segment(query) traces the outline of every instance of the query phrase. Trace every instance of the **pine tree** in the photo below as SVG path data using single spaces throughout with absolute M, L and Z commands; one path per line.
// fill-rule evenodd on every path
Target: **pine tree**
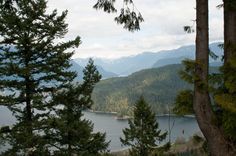
M 107 149 L 109 143 L 105 142 L 105 134 L 99 133 L 93 133 L 93 124 L 88 120 L 83 118 L 83 111 L 91 107 L 92 103 L 91 96 L 93 89 L 95 85 L 101 78 L 101 77 L 93 63 L 92 59 L 90 59 L 88 64 L 85 68 L 83 72 L 84 72 L 83 82 L 80 84 L 70 84 L 66 87 L 56 93 L 55 94 L 52 101 L 55 106 L 60 105 L 60 108 L 55 108 L 55 115 L 51 119 L 51 125 L 50 129 L 47 133 L 50 138 L 52 147 L 57 149 L 53 151 L 55 155 L 65 155 L 70 156 L 74 155 L 85 156 L 89 155 L 92 156 L 98 155 L 103 152 Z
M 134 116 L 133 120 L 129 120 L 128 125 L 129 123 L 129 128 L 126 128 L 123 130 L 124 138 L 120 138 L 122 144 L 127 146 L 131 146 L 130 155 L 133 156 L 148 156 L 153 150 L 157 148 L 157 141 L 162 141 L 166 138 L 167 132 L 161 134 L 161 130 L 157 130 L 159 126 L 156 120 L 155 114 L 152 112 L 150 107 L 145 101 L 143 97 L 140 97 L 140 98 L 135 105 L 134 112 Z
M 80 38 L 78 37 L 74 40 L 67 42 L 58 42 L 67 32 L 67 25 L 65 22 L 67 11 L 62 12 L 59 16 L 56 9 L 50 14 L 46 13 L 47 3 L 45 0 L 28 0 L 16 1 L 6 0 L 0 2 L 0 87 L 1 91 L 0 98 L 0 105 L 5 106 L 11 111 L 16 119 L 16 124 L 1 128 L 1 137 L 5 144 L 10 145 L 8 150 L 1 155 L 48 155 L 47 143 L 44 130 L 48 126 L 47 119 L 50 112 L 50 102 L 52 93 L 63 87 L 68 81 L 72 81 L 75 77 L 76 73 L 68 71 L 70 64 L 70 58 L 74 52 L 64 52 L 69 48 L 77 47 L 80 43 Z

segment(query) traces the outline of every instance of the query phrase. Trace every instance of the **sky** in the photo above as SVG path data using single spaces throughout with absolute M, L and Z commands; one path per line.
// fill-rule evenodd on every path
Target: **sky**
M 161 50 L 165 50 L 177 48 L 184 45 L 194 44 L 195 40 L 195 34 L 186 34 L 183 30 L 183 26 L 188 25 L 193 25 L 196 18 L 195 15 L 195 6 L 196 0 L 133 0 L 136 7 L 143 16 L 145 21 L 141 25 L 140 31 L 133 33 L 123 29 L 121 25 L 117 25 L 114 20 L 114 17 L 118 16 L 118 14 L 109 14 L 93 9 L 93 6 L 97 0 L 48 0 L 49 12 L 56 8 L 60 12 L 64 10 L 68 10 L 68 15 L 66 21 L 69 24 L 68 29 L 68 33 L 63 40 L 64 41 L 72 40 L 77 36 L 81 36 L 82 44 L 76 49 L 74 49 L 75 53 L 73 58 L 79 58 L 96 57 L 101 58 L 114 59 L 126 56 L 135 55 L 145 52 L 157 52 Z M 221 41 L 223 40 L 223 10 L 216 7 L 218 5 L 222 3 L 222 0 L 210 0 L 209 8 L 210 28 L 210 42 Z M 115 0 L 117 1 L 115 5 L 118 11 L 123 0 Z

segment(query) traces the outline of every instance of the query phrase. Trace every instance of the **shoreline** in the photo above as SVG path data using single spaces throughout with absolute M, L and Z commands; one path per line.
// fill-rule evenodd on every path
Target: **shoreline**
M 85 110 L 85 112 L 95 113 L 96 114 L 102 114 L 115 115 L 115 119 L 120 120 L 126 120 L 131 119 L 134 117 L 126 115 L 122 116 L 120 116 L 119 117 L 118 112 L 110 112 L 100 111 L 96 111 L 89 109 L 90 110 Z M 184 115 L 181 116 L 176 114 L 157 114 L 156 117 L 169 117 L 167 116 L 174 117 L 180 117 L 191 118 L 195 118 L 195 115 L 194 114 Z

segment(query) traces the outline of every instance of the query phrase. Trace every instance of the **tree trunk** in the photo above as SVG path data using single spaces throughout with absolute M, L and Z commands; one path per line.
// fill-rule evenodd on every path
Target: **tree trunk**
M 34 156 L 33 152 L 34 146 L 33 135 L 33 130 L 32 123 L 33 125 L 32 115 L 33 117 L 32 110 L 31 101 L 32 99 L 31 94 L 32 87 L 30 81 L 30 73 L 28 69 L 29 67 L 29 57 L 30 51 L 27 45 L 24 45 L 24 46 L 26 49 L 24 53 L 25 57 L 24 63 L 27 70 L 26 69 L 25 80 L 25 93 L 26 111 L 26 121 L 25 121 L 27 125 L 26 129 L 28 137 L 28 146 L 27 144 L 28 151 L 27 156 Z
M 225 64 L 228 63 L 229 60 L 233 54 L 234 52 L 235 54 L 235 48 L 232 48 L 236 46 L 236 6 L 236 2 L 232 2 L 232 0 L 223 0 L 224 2 L 224 46 L 224 58 Z
M 211 107 L 210 99 L 207 87 L 208 85 L 209 56 L 208 54 L 209 48 L 209 42 L 208 19 L 208 0 L 196 0 L 197 4 L 196 8 L 197 14 L 197 25 L 196 48 L 196 63 L 195 70 L 197 77 L 194 83 L 194 109 L 197 121 L 200 128 L 207 141 L 210 152 L 212 156 L 225 156 L 234 155 L 230 151 L 226 140 L 221 132 L 220 128 L 215 125 L 214 120 L 214 114 Z

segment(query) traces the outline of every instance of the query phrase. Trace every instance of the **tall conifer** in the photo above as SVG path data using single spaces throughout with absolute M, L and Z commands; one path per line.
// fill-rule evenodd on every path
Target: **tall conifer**
M 48 135 L 50 139 L 52 147 L 57 149 L 53 151 L 55 155 L 63 155 L 70 156 L 74 155 L 85 156 L 97 156 L 107 150 L 108 144 L 105 140 L 105 134 L 101 133 L 93 133 L 93 125 L 91 121 L 84 119 L 82 111 L 90 108 L 93 102 L 91 99 L 91 95 L 94 87 L 97 82 L 101 79 L 101 77 L 93 63 L 93 59 L 90 59 L 88 64 L 85 68 L 83 72 L 84 72 L 83 82 L 79 84 L 68 84 L 66 88 L 64 88 L 56 93 L 53 97 L 53 102 L 54 106 L 61 108 L 56 108 L 55 115 L 51 119 L 51 125 Z
M 156 120 L 155 114 L 152 112 L 150 107 L 145 101 L 143 97 L 140 97 L 140 98 L 135 105 L 134 112 L 134 118 L 128 122 L 130 128 L 126 128 L 123 130 L 124 138 L 120 138 L 122 144 L 127 146 L 131 146 L 130 155 L 133 156 L 147 156 L 151 154 L 157 147 L 157 143 L 164 140 L 166 137 L 167 133 L 162 133 L 161 135 L 161 130 L 158 129 L 159 125 Z
M 65 22 L 67 11 L 62 12 L 59 16 L 56 9 L 49 14 L 46 12 L 47 4 L 46 0 L 23 0 L 21 1 L 14 1 L 6 7 L 6 1 L 0 1 L 0 82 L 1 96 L 0 105 L 5 106 L 11 111 L 16 119 L 16 123 L 9 127 L 1 128 L 1 135 L 2 139 L 5 143 L 10 145 L 9 149 L 3 154 L 8 155 L 45 155 L 49 154 L 46 146 L 44 129 L 48 126 L 47 119 L 50 112 L 50 102 L 52 93 L 63 87 L 68 81 L 72 81 L 76 75 L 74 72 L 67 71 L 70 66 L 70 58 L 74 52 L 64 52 L 69 48 L 78 47 L 80 43 L 80 38 L 78 37 L 74 40 L 67 42 L 59 42 L 67 32 L 67 25 Z

